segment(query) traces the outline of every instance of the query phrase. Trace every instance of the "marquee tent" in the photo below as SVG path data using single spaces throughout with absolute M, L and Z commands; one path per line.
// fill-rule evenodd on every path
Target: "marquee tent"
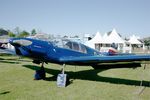
M 129 40 L 128 42 L 131 44 L 142 44 L 142 41 L 141 43 L 135 35 L 132 35 Z
M 113 29 L 112 32 L 110 32 L 106 34 L 104 34 L 103 39 L 104 43 L 109 44 L 115 43 L 120 44 L 124 44 L 125 42 L 125 40 L 121 38 L 121 36 L 117 33 L 115 29 Z
M 87 45 L 90 47 L 95 49 L 95 44 L 99 44 L 103 43 L 103 40 L 101 35 L 100 32 L 97 32 L 95 36 L 90 40 L 86 42 L 86 46 Z
M 143 47 L 143 51 L 145 49 L 144 42 L 143 44 L 140 40 L 139 42 L 139 37 L 138 37 L 134 35 L 132 35 L 129 40 L 128 42 L 131 44 L 133 49 L 134 49 L 134 46 L 137 45 L 140 47 Z
M 131 36 L 129 41 L 124 40 L 118 32 L 117 34 L 117 32 L 114 28 L 111 32 L 105 33 L 102 37 L 101 35 L 98 31 L 95 36 L 90 40 L 85 43 L 86 45 L 90 47 L 98 50 L 103 51 L 103 49 L 107 49 L 110 48 L 113 43 L 115 43 L 117 48 L 117 50 L 121 51 L 122 52 L 129 52 L 127 51 L 131 52 L 131 45 L 138 44 L 139 46 L 142 45 L 144 50 L 144 45 L 140 40 L 139 42 L 138 37 L 134 36 L 136 35 Z

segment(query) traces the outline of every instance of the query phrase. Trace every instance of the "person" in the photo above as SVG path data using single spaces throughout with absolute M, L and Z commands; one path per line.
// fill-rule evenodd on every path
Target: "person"
M 111 46 L 112 48 L 117 49 L 118 47 L 118 45 L 114 43 L 112 43 Z

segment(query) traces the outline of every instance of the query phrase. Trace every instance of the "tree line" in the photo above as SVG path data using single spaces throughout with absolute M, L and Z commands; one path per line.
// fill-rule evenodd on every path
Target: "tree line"
M 20 27 L 17 27 L 13 30 L 15 31 L 8 30 L 1 28 L 0 29 L 0 36 L 7 35 L 10 37 L 18 37 L 16 38 L 27 37 L 28 36 L 37 34 L 36 30 L 34 29 L 31 30 L 31 32 L 29 32 L 25 30 L 22 31 L 18 28 Z
M 27 37 L 31 35 L 32 36 L 38 33 L 37 32 L 35 29 L 30 30 L 32 31 L 31 32 L 27 32 L 26 30 L 21 31 L 19 28 L 20 27 L 17 27 L 13 30 L 15 31 L 6 30 L 2 28 L 0 28 L 0 36 L 4 35 L 8 35 L 10 37 L 15 37 L 19 38 L 23 37 Z M 143 41 L 145 45 L 146 46 L 150 46 L 150 37 L 143 39 Z M 66 37 L 67 37 L 67 36 L 66 35 Z

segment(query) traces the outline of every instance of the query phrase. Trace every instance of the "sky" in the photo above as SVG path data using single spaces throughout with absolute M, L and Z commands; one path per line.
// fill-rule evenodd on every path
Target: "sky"
M 27 30 L 25 31 L 31 32 L 32 29 L 36 29 L 38 31 L 45 33 L 61 35 L 80 35 L 78 36 L 88 33 L 90 34 L 94 34 L 98 31 L 103 34 L 110 31 L 114 28 L 116 29 L 118 33 L 125 37 L 129 37 L 132 33 L 141 37 L 145 37 L 150 36 L 150 0 L 0 0 L 0 28 L 9 29 L 9 30 L 13 30 L 17 27 L 18 27 L 22 30 Z

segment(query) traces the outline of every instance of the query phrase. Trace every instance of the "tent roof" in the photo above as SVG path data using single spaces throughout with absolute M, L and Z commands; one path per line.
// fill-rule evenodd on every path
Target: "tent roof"
M 91 40 L 87 41 L 87 43 L 92 44 L 92 43 L 95 44 L 100 44 L 98 43 L 102 44 L 100 43 L 104 44 L 108 44 L 117 43 L 122 43 L 127 42 L 125 40 L 121 38 L 121 36 L 117 33 L 115 29 L 114 28 L 111 32 L 110 31 L 108 35 L 106 32 L 103 36 L 103 38 L 99 32 L 96 33 L 96 34 Z
M 129 40 L 128 42 L 130 42 L 132 44 L 142 44 L 135 35 L 132 35 Z
M 97 32 L 95 36 L 90 40 L 87 42 L 96 43 L 102 43 L 103 42 L 101 34 L 98 32 Z
M 108 34 L 104 34 L 103 38 L 105 43 L 124 43 L 125 41 L 125 40 L 121 38 L 121 36 L 117 33 L 115 29 L 113 29 L 112 32 L 111 32 Z M 107 36 L 106 37 L 106 35 L 107 35 Z

